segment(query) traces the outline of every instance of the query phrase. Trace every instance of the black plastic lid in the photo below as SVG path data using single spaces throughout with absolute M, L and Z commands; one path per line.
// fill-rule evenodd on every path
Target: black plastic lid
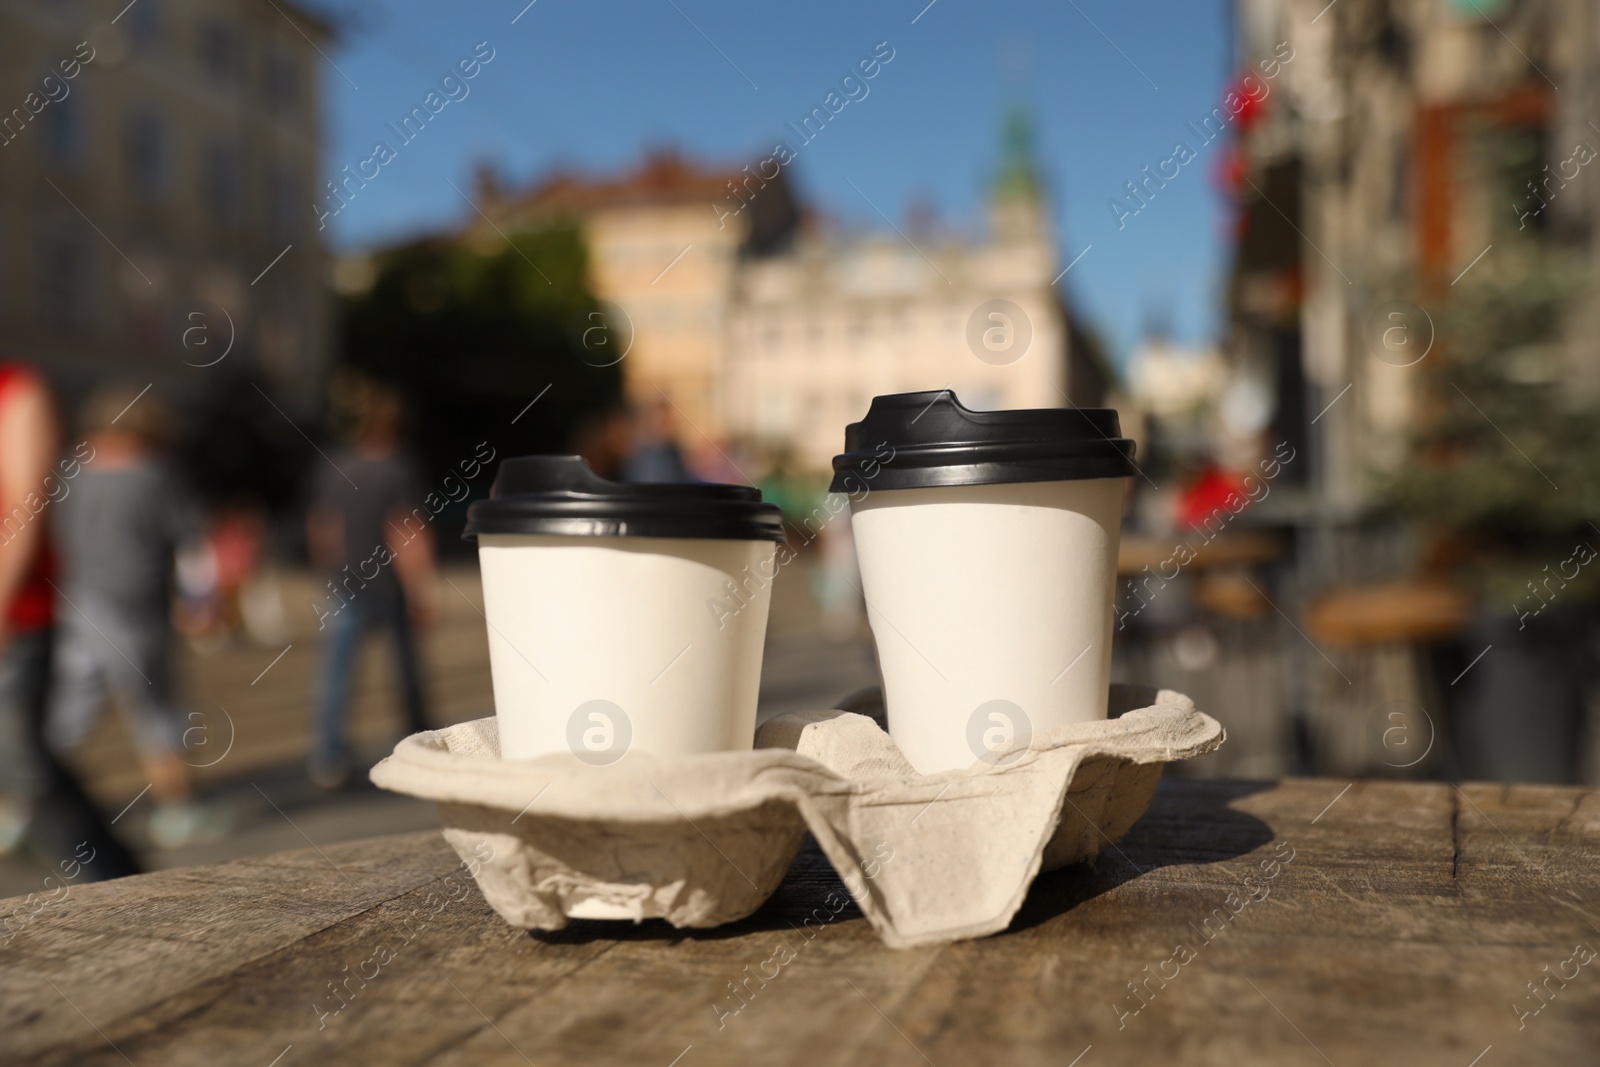
M 845 451 L 833 459 L 832 493 L 855 493 L 864 488 L 897 489 L 1125 477 L 1135 474 L 1134 442 L 1121 436 L 1117 411 L 1107 408 L 1060 408 L 984 411 L 968 410 L 949 389 L 874 397 L 866 417 L 845 429 Z
M 704 483 L 644 484 L 617 483 L 597 476 L 580 456 L 537 455 L 509 458 L 501 463 L 488 499 L 470 505 L 463 538 L 474 539 L 480 534 L 523 534 L 579 536 L 613 536 L 784 541 L 781 511 L 776 505 L 763 503 L 759 488 Z

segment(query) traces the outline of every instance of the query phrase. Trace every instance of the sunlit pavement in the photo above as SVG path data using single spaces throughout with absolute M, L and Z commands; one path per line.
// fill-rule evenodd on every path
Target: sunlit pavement
M 185 647 L 180 657 L 182 691 L 191 723 L 189 757 L 203 796 L 230 815 L 232 829 L 217 843 L 162 851 L 150 847 L 146 828 L 152 801 L 117 714 L 108 714 L 72 761 L 123 839 L 136 847 L 148 869 L 180 867 L 438 825 L 432 804 L 376 790 L 361 773 L 347 788 L 331 793 L 316 788 L 306 778 L 305 761 L 311 735 L 310 698 L 320 654 L 312 605 L 318 586 L 309 574 L 288 574 L 280 580 L 290 628 L 281 645 L 265 648 L 243 640 L 203 653 Z M 781 571 L 776 583 L 763 672 L 761 714 L 827 705 L 877 679 L 869 637 L 836 645 L 820 634 L 803 561 Z M 441 588 L 441 616 L 423 640 L 433 721 L 442 726 L 493 713 L 481 588 L 475 566 L 447 566 Z M 401 735 L 402 719 L 393 682 L 389 647 L 376 637 L 367 645 L 355 683 L 348 730 L 364 767 L 382 758 Z M 45 867 L 20 852 L 0 860 L 0 897 L 44 890 Z

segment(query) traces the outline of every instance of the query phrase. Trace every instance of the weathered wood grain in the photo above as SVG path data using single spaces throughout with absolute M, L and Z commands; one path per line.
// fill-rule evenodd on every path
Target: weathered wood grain
M 1600 795 L 1574 789 L 1292 780 L 1278 784 L 1170 781 L 1130 836 L 1097 863 L 1043 875 L 1010 931 L 985 940 L 899 953 L 882 948 L 816 850 L 808 848 L 768 906 L 737 926 L 690 934 L 664 926 L 579 923 L 553 936 L 512 930 L 491 913 L 437 834 L 406 835 L 80 888 L 40 911 L 0 954 L 0 1062 L 37 1064 L 304 1064 L 737 1064 L 1237 1064 L 1443 1064 L 1600 1063 L 1600 956 L 1582 964 L 1583 947 L 1600 952 Z

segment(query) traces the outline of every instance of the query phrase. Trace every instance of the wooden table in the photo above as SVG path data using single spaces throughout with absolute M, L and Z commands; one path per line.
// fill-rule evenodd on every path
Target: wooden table
M 0 1062 L 51 1065 L 512 1064 L 935 1064 L 1071 1064 L 1476 1065 L 1600 1063 L 1600 957 L 1600 879 L 1600 796 L 1578 789 L 1292 780 L 1275 783 L 1167 781 L 1147 817 L 1092 870 L 1081 866 L 1042 876 L 1010 931 L 987 939 L 907 952 L 885 950 L 862 918 L 847 909 L 807 940 L 795 928 L 839 883 L 815 850 L 805 852 L 776 896 L 750 920 L 712 932 L 581 922 L 554 936 L 514 930 L 489 911 L 437 833 L 407 834 L 72 889 L 34 914 L 0 952 Z

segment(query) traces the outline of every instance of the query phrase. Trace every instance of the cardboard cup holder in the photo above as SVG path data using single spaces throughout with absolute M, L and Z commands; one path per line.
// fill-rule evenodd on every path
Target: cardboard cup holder
M 678 927 L 709 928 L 750 916 L 777 888 L 810 832 L 883 942 L 895 949 L 984 936 L 1007 928 L 1038 872 L 1092 859 L 1127 833 L 1151 802 L 1164 765 L 1215 751 L 1226 738 L 1221 726 L 1180 693 L 1113 684 L 1107 719 L 1076 724 L 1032 737 L 1026 749 L 975 761 L 969 768 L 921 776 L 901 754 L 877 717 L 882 705 L 873 692 L 844 701 L 849 709 L 781 714 L 759 727 L 754 750 L 657 759 L 636 751 L 607 766 L 592 766 L 567 753 L 516 761 L 501 761 L 493 717 L 407 737 L 370 774 L 379 787 L 437 802 L 445 838 L 468 864 L 488 904 L 512 926 L 554 931 L 575 918 L 640 920 L 659 917 Z

